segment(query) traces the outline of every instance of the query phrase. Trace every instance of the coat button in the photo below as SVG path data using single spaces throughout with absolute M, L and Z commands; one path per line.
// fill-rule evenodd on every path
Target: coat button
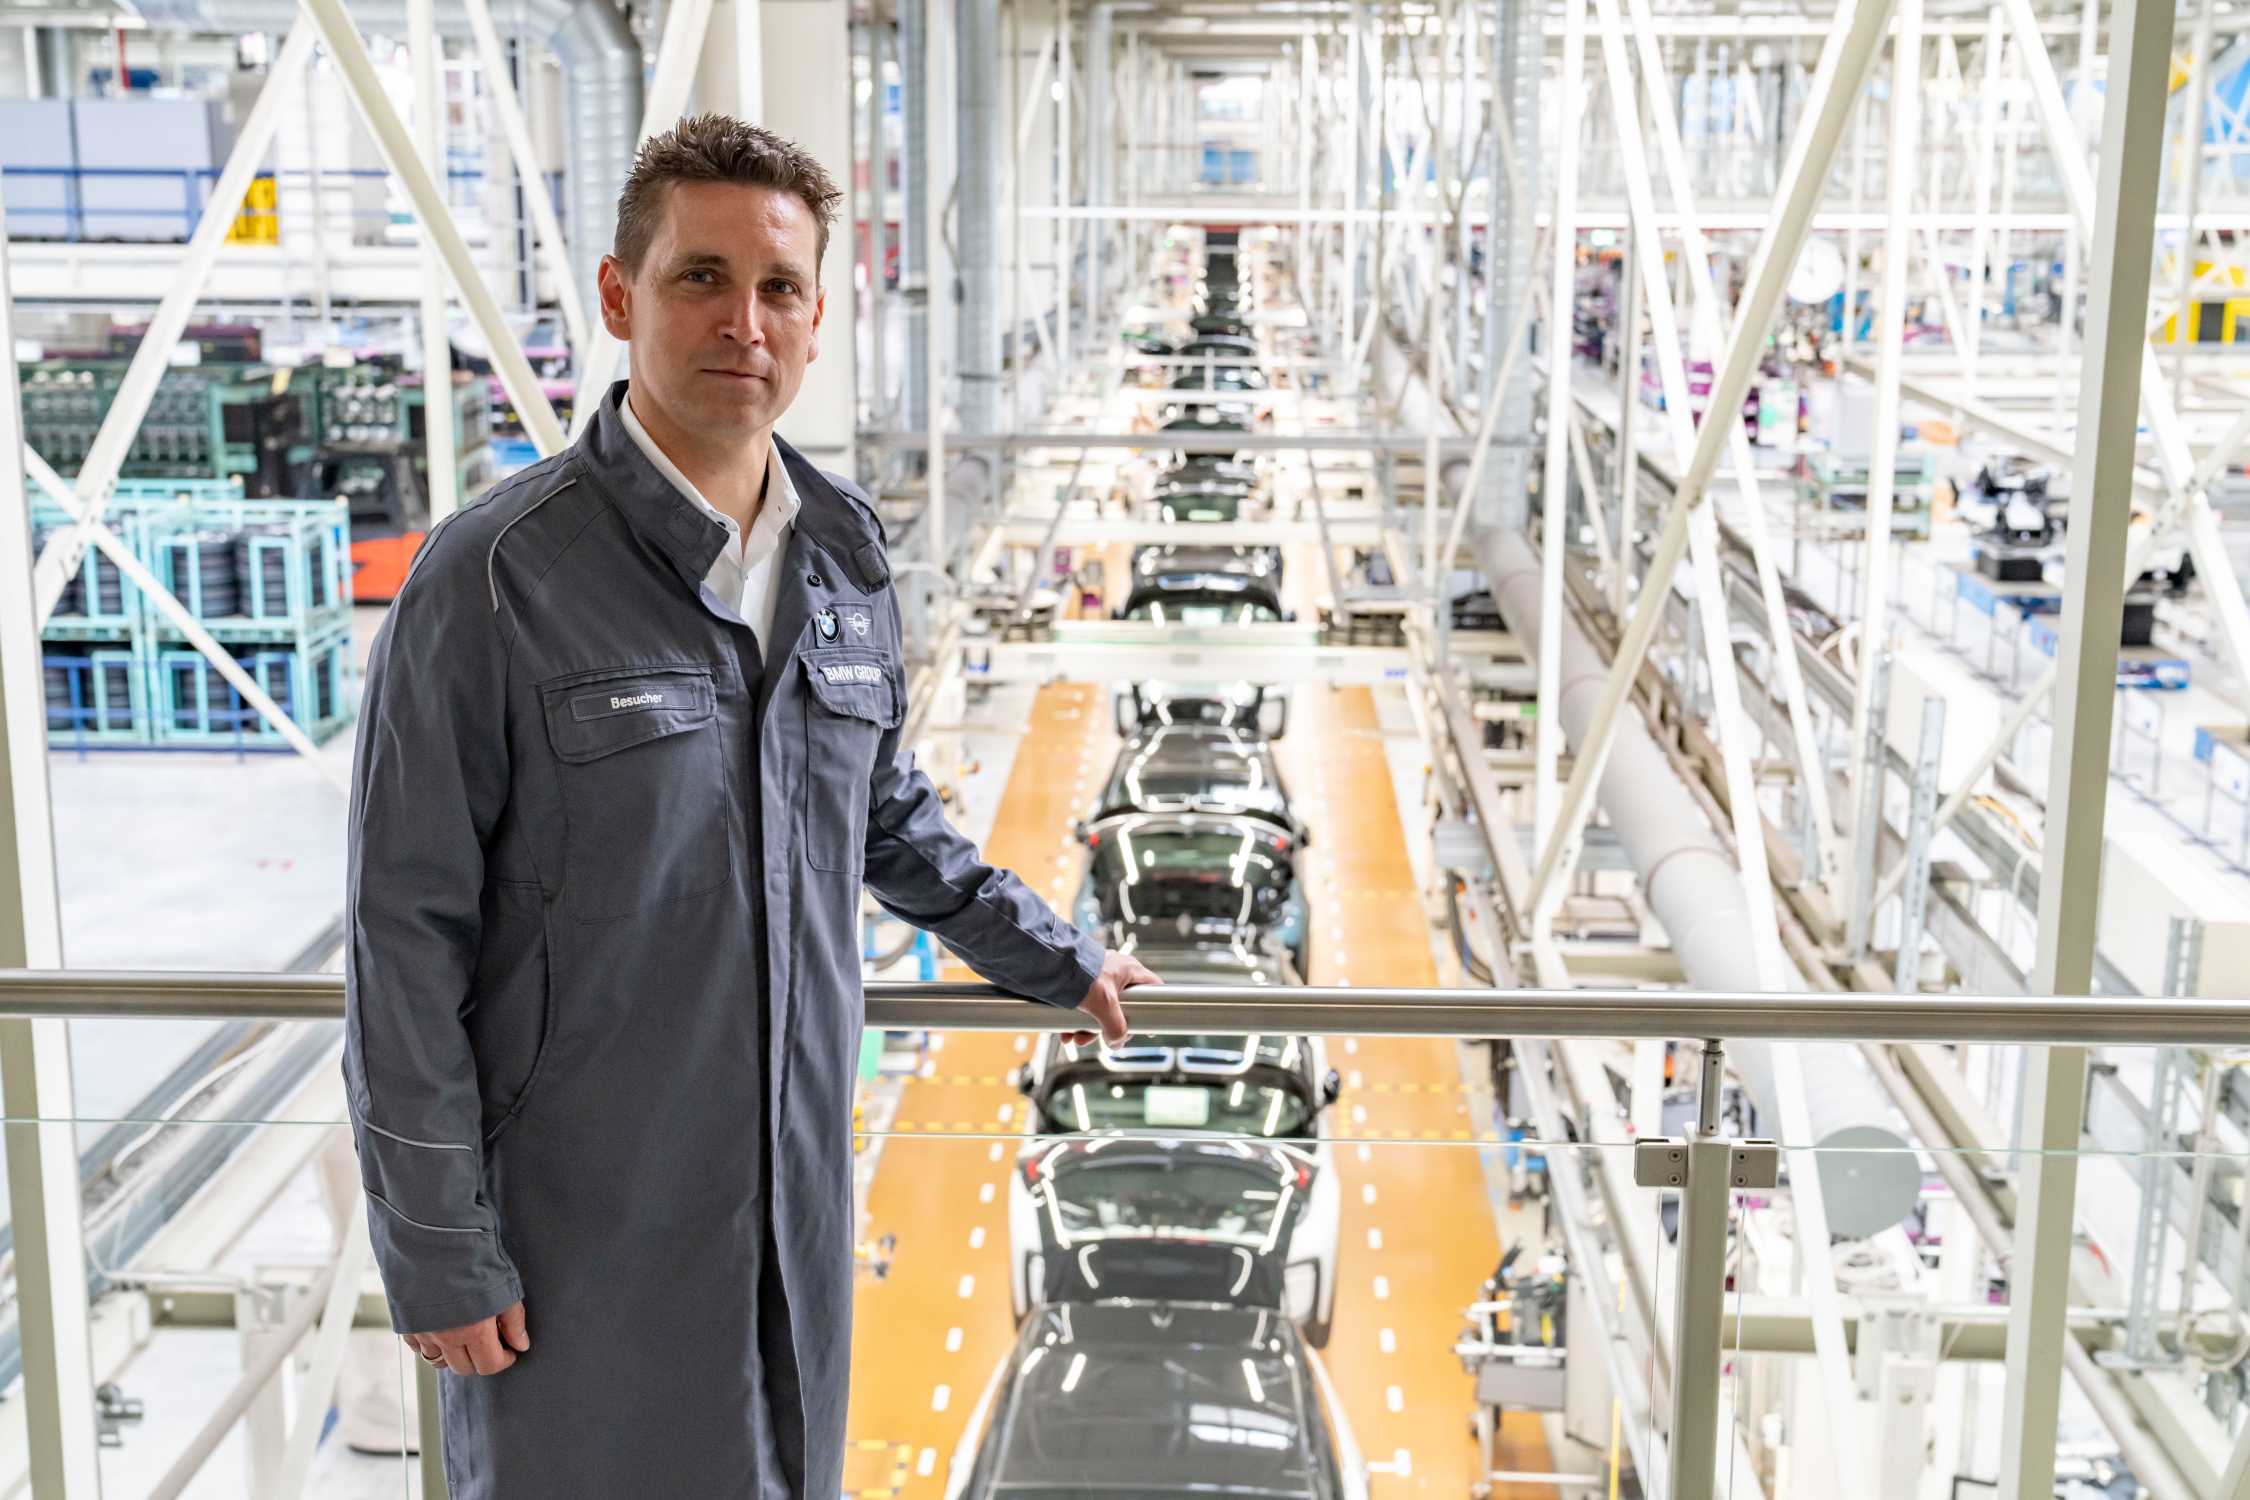
M 807 580 L 809 585 L 816 588 L 823 586 L 823 581 L 820 575 L 816 571 L 808 574 Z

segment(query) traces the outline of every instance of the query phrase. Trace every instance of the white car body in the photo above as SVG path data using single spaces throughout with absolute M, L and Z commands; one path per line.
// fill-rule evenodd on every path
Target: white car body
M 1298 1219 L 1288 1244 L 1285 1277 L 1288 1311 L 1316 1347 L 1325 1343 L 1333 1316 L 1340 1257 L 1341 1188 L 1328 1133 L 1326 1110 L 1315 1115 L 1313 1140 L 1276 1138 L 1264 1143 L 1288 1149 L 1303 1159 L 1311 1173 L 1307 1204 Z M 1041 1137 L 1035 1098 L 1044 1080 L 1066 1054 L 1090 1055 L 1097 1049 L 1076 1047 L 1050 1034 L 1035 1048 L 1026 1079 L 1025 1129 L 1030 1138 L 1009 1173 L 1008 1206 L 1012 1310 L 1019 1323 L 1030 1310 L 1029 1264 L 1044 1246 L 1039 1220 L 1039 1202 L 1027 1177 L 1026 1163 L 1036 1162 L 1054 1137 Z M 1283 1046 L 1307 1049 L 1303 1070 L 1312 1082 L 1314 1104 L 1319 1105 L 1321 1082 L 1327 1075 L 1325 1050 L 1319 1038 L 1282 1038 Z M 1148 1074 L 1148 1067 L 1119 1066 L 1107 1055 L 1103 1062 L 1124 1081 Z M 1186 1070 L 1223 1077 L 1227 1069 L 1198 1067 Z M 1165 1133 L 1192 1134 L 1192 1130 L 1167 1128 Z M 1247 1063 L 1231 1069 L 1246 1072 Z

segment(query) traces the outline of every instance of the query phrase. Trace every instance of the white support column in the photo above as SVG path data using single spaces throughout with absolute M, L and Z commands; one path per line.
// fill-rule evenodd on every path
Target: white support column
M 295 1423 L 289 1433 L 283 1462 L 270 1490 L 257 1500 L 300 1500 L 304 1492 L 346 1355 L 362 1282 L 372 1259 L 369 1229 L 364 1212 L 347 1215 L 334 1274 L 330 1281 L 317 1333 L 312 1337 L 307 1368 L 299 1384 Z
M 1348 144 L 1340 284 L 1335 385 L 1349 390 L 1357 379 L 1344 363 L 1354 346 L 1356 327 L 1355 301 L 1358 285 L 1359 215 L 1366 168 L 1364 157 L 1365 134 L 1362 117 L 1365 65 L 1364 40 L 1365 8 L 1362 0 L 1352 0 L 1347 26 L 1344 100 L 1345 132 Z
M 1558 773 L 1564 738 L 1559 700 L 1562 629 L 1562 572 L 1566 540 L 1566 438 L 1572 406 L 1571 367 L 1576 245 L 1576 206 L 1580 168 L 1580 121 L 1588 99 L 1584 66 L 1586 22 L 1584 0 L 1564 0 L 1560 129 L 1555 161 L 1556 187 L 1552 221 L 1545 341 L 1548 363 L 1546 451 L 1542 476 L 1541 581 L 1541 628 L 1537 660 L 1537 715 L 1534 725 L 1534 822 L 1536 841 L 1543 847 L 1555 828 L 1559 806 Z M 1539 902 L 1531 912 L 1535 941 L 1548 941 L 1562 883 L 1556 881 L 1552 898 Z M 1492 414 L 1502 405 L 1500 387 L 1488 399 Z M 1465 490 L 1460 504 L 1465 512 L 1474 504 L 1474 493 Z
M 1055 206 L 1061 211 L 1053 221 L 1056 247 L 1054 281 L 1057 299 L 1057 395 L 1067 389 L 1072 365 L 1073 279 L 1071 273 L 1075 242 L 1075 222 L 1067 212 L 1073 204 L 1074 161 L 1072 115 L 1073 69 L 1071 41 L 1073 14 L 1071 0 L 1056 0 L 1055 132 L 1056 178 Z M 933 371 L 931 402 L 933 409 L 940 405 Z M 934 324 L 938 299 L 932 297 L 932 319 Z M 933 327 L 932 344 L 937 344 Z
M 1877 374 L 1870 479 L 1866 505 L 1859 661 L 1848 744 L 1856 749 L 1865 742 L 1876 673 L 1866 667 L 1888 648 L 1892 520 L 1901 417 L 1900 385 L 1908 269 L 1912 256 L 1912 196 L 1919 129 L 1922 0 L 1899 0 L 1890 85 L 1882 285 L 1876 330 Z M 1851 765 L 1849 807 L 1863 807 L 1863 778 L 1883 772 L 1855 752 Z M 1863 842 L 1878 839 L 1878 829 L 1858 826 L 1856 818 L 1851 833 L 1854 855 L 1844 868 L 1857 868 L 1857 851 Z
M 886 94 L 883 78 L 883 43 L 887 28 L 877 19 L 872 19 L 866 29 L 869 88 L 862 123 L 868 199 L 862 211 L 867 228 L 866 303 L 869 366 L 864 405 L 870 427 L 889 430 L 887 356 L 885 345 L 887 233 L 886 203 L 888 166 L 882 127 Z M 1008 167 L 1012 199 L 1011 244 L 1020 255 L 1020 172 L 1011 156 Z M 1020 313 L 1017 283 L 1010 281 L 1008 317 L 1020 377 Z M 1015 7 L 1009 7 L 1009 118 L 1012 125 L 1015 109 Z M 1021 387 L 1019 380 L 1011 382 L 1011 390 Z
M 638 140 L 645 141 L 653 132 L 670 127 L 683 113 L 696 80 L 714 0 L 677 0 L 665 9 L 664 26 L 645 99 Z M 623 358 L 622 346 L 595 320 L 588 347 L 578 360 L 578 380 L 571 432 L 574 438 L 590 423 Z M 300 0 L 307 6 L 335 4 L 339 0 Z M 843 109 L 848 113 L 850 102 L 848 90 L 840 89 Z M 828 75 L 830 81 L 850 76 L 847 71 Z M 822 160 L 849 159 L 830 156 Z
M 2054 711 L 2037 954 L 2028 992 L 2037 995 L 2090 994 L 2104 834 L 2117 644 L 2123 607 L 2135 444 L 2149 351 L 2144 334 L 2159 176 L 2145 166 L 2158 158 L 2166 111 L 2173 19 L 2172 0 L 2121 0 L 2115 14 L 2103 127 L 2085 362 L 2082 366 L 2073 493 L 2086 497 L 2068 535 L 2057 697 Z M 2018 1165 L 2016 1230 L 2011 1272 L 2000 1494 L 2007 1500 L 2044 1500 L 2053 1493 L 2055 1448 L 2087 1056 L 2084 1048 L 2033 1048 L 2022 1103 L 2026 1156 Z
M 13 1124 L 5 1126 L 5 1155 L 23 1369 L 23 1401 L 31 1493 L 40 1500 L 101 1494 L 75 1128 L 73 1099 L 67 1021 L 0 1021 L 0 1106 Z M 46 756 L 47 729 L 38 621 L 33 605 L 30 530 L 17 369 L 13 358 L 0 362 L 0 968 L 58 969 L 63 958 Z M 0 213 L 0 352 L 14 348 L 5 220 Z
M 2001 11 L 1996 4 L 1988 12 L 1984 41 L 1982 82 L 1978 95 L 1978 126 L 1975 144 L 1974 181 L 1974 215 L 1970 270 L 1970 294 L 1963 362 L 1964 380 L 1972 390 L 1976 385 L 1990 242 L 1990 219 L 1994 181 L 1994 154 L 2001 106 L 2001 68 L 2005 39 Z
M 722 113 L 756 123 L 765 123 L 766 87 L 760 0 L 713 0 L 702 47 L 695 59 L 693 97 L 698 110 Z M 875 96 L 879 104 L 882 92 L 878 78 Z
M 425 228 L 421 235 L 419 259 L 421 272 L 420 327 L 423 362 L 428 511 L 433 526 L 458 508 L 458 465 L 445 273 L 432 237 Z M 408 0 L 409 35 L 414 84 L 415 135 L 424 163 L 442 192 L 447 179 L 444 121 L 444 58 L 435 27 L 433 0 Z M 528 197 L 543 197 L 536 179 L 528 185 Z
M 853 468 L 857 428 L 851 225 L 856 217 L 851 178 L 853 101 L 850 90 L 835 83 L 851 76 L 850 7 L 842 0 L 763 0 L 755 21 L 762 64 L 763 123 L 828 165 L 845 192 L 820 278 L 827 300 L 815 360 L 808 367 L 797 399 L 782 420 L 782 434 L 820 466 L 848 474 Z
M 925 258 L 931 277 L 927 307 L 926 384 L 926 504 L 922 524 L 926 560 L 943 575 L 949 556 L 946 520 L 947 460 L 943 350 L 948 346 L 947 314 L 953 298 L 939 295 L 940 268 L 946 263 L 942 253 L 945 196 L 932 181 L 922 194 L 925 206 L 923 230 L 929 250 Z M 925 77 L 931 81 L 933 93 L 946 72 L 947 59 L 942 40 L 947 30 L 944 7 L 932 2 L 926 7 L 923 31 Z M 932 108 L 928 160 L 934 163 L 939 156 L 934 137 L 939 112 Z M 1057 277 L 1063 296 L 1067 297 L 1068 277 L 1066 273 Z M 1067 317 L 1061 321 L 1060 335 L 1067 340 Z
M 1635 255 L 1629 236 L 1619 284 L 1625 320 L 1619 378 L 1619 420 L 1615 437 L 1620 491 L 1616 542 L 1617 568 L 1610 587 L 1612 616 L 1622 621 L 1626 615 L 1634 554 L 1632 542 L 1638 490 L 1638 443 L 1639 373 L 1644 342 L 1645 319 Z
M 2176 405 L 2185 398 L 2189 346 L 2189 313 L 2191 290 L 2194 282 L 2204 158 L 2205 108 L 2212 89 L 2211 62 L 2215 0 L 2203 0 L 2197 17 L 2187 84 L 2186 116 L 2182 148 L 2187 154 L 2183 200 L 2183 223 L 2176 276 L 2177 300 L 2174 318 L 2173 392 Z
M 1447 99 L 1444 37 L 1455 12 L 1452 0 L 1441 0 L 1431 52 L 1437 70 L 1436 111 L 1430 123 L 1429 148 L 1432 168 L 1431 211 L 1427 230 L 1430 272 L 1421 330 L 1424 343 L 1424 383 L 1427 406 L 1425 433 L 1423 498 L 1421 519 L 1422 573 L 1432 601 L 1433 615 L 1447 611 L 1444 584 L 1445 562 L 1438 556 L 1439 436 L 1445 413 L 1441 353 L 1445 320 L 1443 264 L 1447 234 L 1443 212 L 1447 201 L 1444 115 Z

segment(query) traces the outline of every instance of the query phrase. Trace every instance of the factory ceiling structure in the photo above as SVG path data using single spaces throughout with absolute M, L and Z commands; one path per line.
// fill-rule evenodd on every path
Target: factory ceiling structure
M 0 0 L 0 867 L 0 1142 L 5 1148 L 0 1489 L 52 1497 L 445 1493 L 434 1373 L 392 1339 L 344 1121 L 344 849 L 363 670 L 424 538 L 510 475 L 579 443 L 632 356 L 605 328 L 594 287 L 639 144 L 698 110 L 742 116 L 806 147 L 845 189 L 824 263 L 819 355 L 779 433 L 871 498 L 901 609 L 896 728 L 960 828 L 1078 929 L 1152 967 L 1125 1046 L 1085 1045 L 871 897 L 861 911 L 866 999 L 852 1118 L 853 1313 L 843 1493 L 869 1500 L 982 1500 L 1005 1487 L 1524 1500 L 1569 1496 L 2250 1497 L 2250 39 L 2235 0 L 1858 0 L 1830 5 L 1591 0 Z M 550 881 L 489 894 L 571 920 Z M 601 774 L 651 777 L 628 744 Z

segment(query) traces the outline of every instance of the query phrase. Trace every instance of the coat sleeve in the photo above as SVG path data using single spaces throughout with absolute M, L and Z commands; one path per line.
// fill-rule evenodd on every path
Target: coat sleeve
M 1015 992 L 1060 1008 L 1074 1008 L 1086 995 L 1103 967 L 1104 948 L 1055 912 L 1013 873 L 985 863 L 975 845 L 950 824 L 936 789 L 901 742 L 904 726 L 893 726 L 879 744 L 871 787 L 865 858 L 865 886 L 888 912 L 939 937 L 985 979 Z M 893 660 L 902 649 L 895 609 L 887 611 Z
M 473 541 L 449 524 L 432 533 L 377 636 L 366 673 L 353 786 L 347 869 L 346 1080 L 373 1245 L 395 1328 L 403 1334 L 458 1326 L 500 1312 L 521 1297 L 521 1284 L 483 1191 L 482 1111 L 475 1063 L 464 1022 L 479 946 L 485 849 L 509 794 L 506 620 L 491 611 Z

